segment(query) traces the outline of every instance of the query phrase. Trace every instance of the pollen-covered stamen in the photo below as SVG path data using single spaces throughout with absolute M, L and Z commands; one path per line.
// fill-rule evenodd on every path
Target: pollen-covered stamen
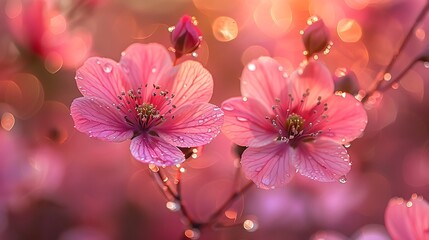
M 160 116 L 160 115 L 159 111 L 155 108 L 153 104 L 147 103 L 143 103 L 143 104 L 136 107 L 137 113 L 137 114 L 142 120 L 146 120 L 152 117 L 153 118 L 159 118 Z
M 147 127 L 156 125 L 164 121 L 169 117 L 173 119 L 172 110 L 177 107 L 171 103 L 174 97 L 174 94 L 170 94 L 168 90 L 161 90 L 161 87 L 156 85 L 149 86 L 145 85 L 146 90 L 142 92 L 142 88 L 138 88 L 135 90 L 122 91 L 120 95 L 118 95 L 119 103 L 115 104 L 116 108 L 124 114 L 124 118 L 127 123 L 142 130 L 147 128 Z
M 289 139 L 293 139 L 302 134 L 305 120 L 299 115 L 294 113 L 293 113 L 288 116 L 288 117 L 285 124 L 285 128 L 287 132 L 287 138 Z

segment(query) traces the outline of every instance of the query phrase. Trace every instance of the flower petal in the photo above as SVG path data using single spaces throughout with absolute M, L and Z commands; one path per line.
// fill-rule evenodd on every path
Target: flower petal
M 294 152 L 294 158 L 293 156 L 294 165 L 301 175 L 303 175 L 315 180 L 323 182 L 329 182 L 336 181 L 347 174 L 351 170 L 351 165 L 349 161 L 349 156 L 345 148 L 341 145 L 335 142 L 328 140 L 319 139 L 309 142 L 303 142 L 299 143 Z
M 176 106 L 180 106 L 186 103 L 207 102 L 211 99 L 213 92 L 213 80 L 211 75 L 200 63 L 193 61 L 186 61 L 182 63 L 174 70 L 178 72 L 177 73 L 174 80 L 170 81 L 170 85 L 166 88 L 171 90 L 171 93 L 175 95 L 173 102 Z
M 178 148 L 166 142 L 159 137 L 143 134 L 138 136 L 131 141 L 130 149 L 132 154 L 136 159 L 145 163 L 150 163 L 154 164 L 158 166 L 168 166 L 175 165 L 181 163 L 185 160 L 184 155 Z
M 83 96 L 90 97 L 95 97 L 103 99 L 112 103 L 118 102 L 117 97 L 121 92 L 129 89 L 129 85 L 124 76 L 121 70 L 116 62 L 110 59 L 104 58 L 93 57 L 86 60 L 83 66 L 77 70 L 75 79 L 78 87 Z
M 414 234 L 413 227 L 411 220 L 408 215 L 408 209 L 406 205 L 407 202 L 400 198 L 392 198 L 389 202 L 385 212 L 385 224 L 387 229 L 393 240 L 416 239 Z
M 290 164 L 291 160 L 290 156 L 291 152 L 291 148 L 284 143 L 275 142 L 264 147 L 256 148 L 250 147 L 244 151 L 241 162 L 243 170 L 247 178 L 251 179 L 258 187 L 266 189 L 278 187 L 288 183 L 295 171 L 292 165 Z
M 134 90 L 141 88 L 144 93 L 143 96 L 150 97 L 153 89 L 152 86 L 155 85 L 164 88 L 165 81 L 173 80 L 168 78 L 169 74 L 168 73 L 172 68 L 173 66 L 171 58 L 165 47 L 157 43 L 143 44 L 136 43 L 129 46 L 122 54 L 119 64 L 125 74 L 129 79 L 131 85 Z M 148 101 L 148 99 L 143 99 L 144 103 Z M 146 89 L 145 86 L 149 86 Z
M 243 97 L 258 99 L 265 107 L 270 107 L 276 103 L 275 99 L 279 99 L 283 103 L 288 103 L 288 86 L 287 74 L 282 70 L 284 69 L 275 59 L 268 57 L 261 57 L 250 62 L 244 69 L 241 76 L 241 92 Z
M 87 134 L 91 137 L 95 137 L 104 140 L 120 142 L 129 139 L 133 136 L 133 130 L 120 115 L 117 110 L 103 100 L 102 99 L 81 97 L 74 100 L 71 105 L 71 115 L 74 121 L 76 129 Z
M 174 119 L 167 119 L 163 124 L 159 125 L 153 129 L 159 136 L 172 145 L 180 147 L 192 147 L 204 145 L 212 141 L 219 133 L 223 122 L 223 116 L 224 114 L 220 108 L 214 105 L 207 103 L 198 103 L 194 104 L 188 104 L 178 109 L 174 113 Z
M 413 226 L 416 237 L 416 239 L 429 239 L 429 203 L 422 199 L 424 198 L 418 196 L 415 194 L 413 194 L 410 201 L 412 202 L 412 206 L 407 208 L 410 210 L 408 215 L 411 220 Z
M 222 128 L 222 132 L 233 142 L 241 146 L 260 147 L 274 142 L 279 133 L 265 116 L 270 116 L 267 109 L 258 101 L 252 98 L 248 98 L 245 102 L 242 98 L 237 97 L 235 98 L 230 98 L 222 103 L 222 108 L 225 113 L 225 122 Z
M 299 105 L 300 111 L 301 111 L 305 111 L 314 106 L 318 101 L 319 96 L 322 101 L 326 99 L 333 94 L 334 90 L 334 83 L 331 74 L 324 64 L 322 64 L 317 61 L 310 61 L 301 69 L 299 69 L 292 74 L 290 78 L 290 88 L 292 96 L 295 99 L 292 103 L 292 110 Z M 306 96 L 305 101 L 301 103 L 303 96 Z M 310 94 L 307 96 L 308 92 Z M 295 112 L 300 112 L 295 110 Z
M 325 113 L 329 117 L 318 126 L 322 131 L 322 135 L 340 143 L 344 144 L 353 140 L 360 136 L 364 130 L 367 124 L 367 114 L 361 103 L 351 95 L 343 92 L 341 95 L 333 95 L 326 101 L 328 109 Z
M 391 236 L 394 240 L 405 239 L 429 239 L 429 204 L 421 197 L 414 193 L 409 201 L 405 201 L 401 198 L 393 198 L 390 200 L 385 212 L 385 219 L 386 227 Z

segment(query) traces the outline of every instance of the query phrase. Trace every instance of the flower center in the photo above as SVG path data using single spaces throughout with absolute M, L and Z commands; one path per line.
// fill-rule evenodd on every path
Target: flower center
M 328 103 L 322 103 L 322 99 L 320 96 L 316 98 L 314 103 L 309 103 L 310 90 L 308 88 L 302 95 L 302 97 L 297 99 L 290 94 L 286 104 L 282 104 L 279 98 L 274 99 L 275 103 L 272 107 L 273 113 L 271 116 L 265 116 L 265 119 L 269 120 L 273 126 L 278 132 L 278 136 L 275 140 L 291 144 L 292 147 L 295 146 L 297 141 L 308 141 L 316 137 L 322 133 L 321 124 L 327 121 L 328 116 L 326 112 L 328 109 Z
M 136 127 L 136 131 L 139 132 L 149 128 L 150 126 L 154 126 L 166 120 L 168 117 L 173 119 L 175 116 L 170 114 L 176 106 L 171 102 L 174 97 L 174 94 L 170 94 L 167 90 L 160 90 L 160 87 L 155 85 L 151 86 L 144 85 L 144 89 L 138 88 L 135 92 L 135 90 L 122 91 L 120 95 L 118 95 L 119 102 L 114 104 L 119 111 L 121 111 L 124 116 L 125 121 L 130 125 Z
M 159 118 L 160 117 L 160 113 L 159 112 L 153 104 L 149 103 L 144 103 L 140 105 L 139 105 L 135 108 L 137 112 L 137 114 L 142 120 L 146 120 L 150 118 L 151 117 L 155 118 Z
M 294 113 L 291 113 L 286 120 L 285 126 L 286 132 L 287 130 L 287 135 L 289 139 L 293 139 L 300 134 L 302 134 L 303 130 L 304 123 L 305 121 L 301 116 Z

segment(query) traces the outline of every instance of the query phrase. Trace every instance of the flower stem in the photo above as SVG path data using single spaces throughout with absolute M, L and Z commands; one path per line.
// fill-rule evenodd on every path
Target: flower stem
M 203 222 L 200 222 L 191 217 L 184 203 L 181 188 L 181 179 L 182 173 L 179 168 L 174 182 L 175 190 L 172 186 L 170 179 L 164 174 L 160 168 L 151 169 L 151 170 L 159 188 L 167 200 L 168 201 L 173 201 L 178 204 L 177 211 L 180 211 L 183 220 L 186 221 L 187 229 L 195 229 L 199 230 L 204 227 L 216 226 L 218 219 L 221 215 L 224 212 L 241 196 L 250 189 L 255 184 L 251 181 L 250 181 L 240 189 L 233 192 L 223 204 L 211 214 L 207 221 Z M 235 173 L 234 182 L 234 186 L 238 183 L 239 168 Z M 184 234 L 182 239 L 188 239 Z M 223 226 L 221 223 L 219 226 Z
M 366 102 L 374 93 L 379 91 L 383 91 L 391 87 L 394 83 L 398 82 L 400 78 L 402 78 L 409 69 L 414 65 L 416 61 L 414 61 L 410 64 L 396 77 L 392 80 L 386 85 L 382 84 L 385 82 L 384 79 L 385 74 L 390 72 L 392 68 L 396 62 L 398 57 L 402 52 L 407 44 L 410 40 L 417 26 L 425 16 L 429 9 L 429 1 L 426 1 L 426 3 L 422 10 L 417 17 L 412 26 L 409 30 L 404 39 L 402 43 L 397 51 L 393 56 L 388 64 L 382 72 L 377 76 L 376 83 L 375 87 L 374 87 L 366 93 L 361 102 Z
M 178 196 L 173 190 L 169 184 L 168 183 L 168 178 L 164 175 L 161 173 L 161 169 L 160 169 L 154 173 L 156 178 L 157 176 L 158 178 L 161 183 L 159 186 L 167 198 L 168 199 L 172 198 L 176 199 Z M 168 193 L 169 195 L 165 194 Z
M 389 84 L 382 85 L 381 83 L 378 89 L 378 91 L 384 91 L 391 87 L 392 86 L 396 83 L 399 82 L 400 79 L 413 67 L 415 63 L 420 62 L 415 60 L 409 64 L 394 78 L 387 83 Z
M 240 189 L 241 190 L 236 191 L 232 194 L 230 196 L 224 203 L 221 207 L 220 207 L 214 212 L 212 214 L 208 219 L 209 220 L 202 225 L 206 226 L 209 226 L 215 223 L 222 213 L 228 209 L 228 207 L 234 203 L 237 198 L 241 196 L 253 186 L 255 184 L 251 181 L 250 181 L 245 185 Z

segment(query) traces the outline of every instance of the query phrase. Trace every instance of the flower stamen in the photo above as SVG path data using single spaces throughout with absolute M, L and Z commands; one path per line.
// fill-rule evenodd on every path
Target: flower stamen
M 293 139 L 303 133 L 303 128 L 305 120 L 299 115 L 294 113 L 293 113 L 288 116 L 288 117 L 285 124 L 285 127 L 287 131 L 287 135 L 288 139 Z

